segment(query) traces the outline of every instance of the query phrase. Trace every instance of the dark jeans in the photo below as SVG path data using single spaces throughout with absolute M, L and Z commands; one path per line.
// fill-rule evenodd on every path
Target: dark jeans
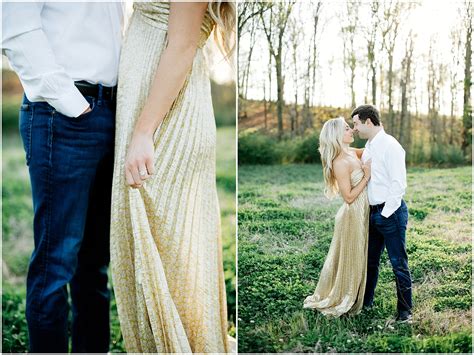
M 378 278 L 380 259 L 385 246 L 386 247 L 395 277 L 397 293 L 397 311 L 411 311 L 412 305 L 412 283 L 409 269 L 405 243 L 408 218 L 408 209 L 403 199 L 401 205 L 390 217 L 386 218 L 381 215 L 382 208 L 370 212 L 369 233 L 368 258 L 367 280 L 364 301 L 364 306 L 371 306 L 373 302 L 375 290 Z
M 112 180 L 115 119 L 115 103 L 104 99 L 99 94 L 98 98 L 86 97 L 93 110 L 77 119 L 62 115 L 45 102 L 30 102 L 25 95 L 20 112 L 20 131 L 30 175 L 34 213 L 34 250 L 31 256 L 27 278 L 26 318 L 28 323 L 30 347 L 30 352 L 68 352 L 68 321 L 69 307 L 67 287 L 69 283 L 72 303 L 72 352 L 107 352 L 109 348 L 109 303 L 110 293 L 108 286 L 110 211 Z

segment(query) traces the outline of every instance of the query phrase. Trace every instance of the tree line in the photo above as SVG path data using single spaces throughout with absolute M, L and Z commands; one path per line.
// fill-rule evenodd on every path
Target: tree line
M 276 116 L 278 140 L 285 135 L 304 135 L 319 128 L 314 112 L 318 90 L 318 72 L 328 69 L 319 60 L 321 52 L 326 50 L 321 41 L 329 18 L 336 16 L 343 47 L 341 56 L 349 94 L 345 108 L 352 108 L 361 103 L 356 100 L 356 82 L 364 77 L 363 102 L 376 105 L 381 110 L 385 129 L 410 150 L 422 140 L 431 146 L 448 145 L 460 146 L 466 156 L 470 155 L 472 122 L 471 92 L 472 86 L 472 3 L 468 1 L 453 4 L 457 9 L 457 20 L 449 33 L 450 48 L 438 48 L 436 35 L 431 36 L 428 51 L 424 53 L 416 48 L 417 34 L 406 22 L 409 14 L 417 9 L 420 3 L 389 0 L 364 3 L 357 1 L 342 3 L 336 8 L 331 3 L 320 1 L 305 3 L 288 0 L 275 2 L 239 2 L 238 17 L 239 118 L 246 117 L 249 99 L 249 89 L 258 90 L 263 98 L 264 127 L 267 128 L 269 117 Z M 267 52 L 268 63 L 263 63 L 257 54 L 258 50 Z M 252 73 L 256 69 L 267 79 L 253 80 Z M 290 100 L 284 91 L 290 82 L 293 89 Z M 441 50 L 449 51 L 449 62 L 439 54 Z M 312 22 L 301 24 L 302 12 Z

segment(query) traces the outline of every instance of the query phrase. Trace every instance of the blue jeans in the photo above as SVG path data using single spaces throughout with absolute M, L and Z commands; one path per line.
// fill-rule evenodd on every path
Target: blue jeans
M 380 259 L 385 246 L 386 247 L 395 277 L 397 293 L 397 308 L 398 312 L 405 311 L 411 312 L 412 304 L 412 283 L 408 263 L 408 259 L 405 242 L 406 238 L 406 231 L 408 219 L 408 209 L 403 199 L 401 205 L 390 217 L 386 218 L 381 215 L 382 208 L 370 212 L 369 231 L 368 260 L 366 291 L 365 289 L 364 302 L 364 306 L 371 306 L 373 302 L 375 290 L 378 278 Z
M 62 115 L 46 102 L 30 102 L 25 95 L 20 111 L 20 132 L 26 154 L 26 161 L 29 168 L 34 212 L 34 250 L 30 260 L 27 278 L 26 316 L 28 324 L 30 352 L 68 352 L 68 325 L 69 307 L 67 287 L 69 283 L 72 306 L 72 352 L 107 352 L 109 348 L 109 303 L 110 293 L 108 286 L 110 211 L 112 181 L 115 119 L 115 103 L 104 99 L 100 95 L 96 98 L 86 97 L 93 110 L 76 119 Z

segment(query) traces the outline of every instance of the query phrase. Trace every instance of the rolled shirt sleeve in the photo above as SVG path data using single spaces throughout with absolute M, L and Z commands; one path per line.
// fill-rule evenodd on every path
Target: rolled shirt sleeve
M 2 4 L 2 19 L 3 23 L 2 40 L 2 53 L 7 56 L 12 67 L 18 75 L 26 95 L 31 102 L 46 101 L 59 112 L 67 116 L 76 117 L 82 114 L 87 108 L 89 104 L 74 84 L 73 79 L 68 75 L 63 67 L 57 64 L 53 51 L 43 30 L 40 15 L 44 3 L 40 2 L 26 3 L 17 3 L 7 2 Z
M 389 176 L 390 186 L 384 207 L 381 213 L 384 217 L 388 218 L 400 207 L 402 199 L 405 193 L 407 185 L 406 180 L 405 153 L 404 149 L 397 143 L 394 143 L 386 152 L 385 162 Z

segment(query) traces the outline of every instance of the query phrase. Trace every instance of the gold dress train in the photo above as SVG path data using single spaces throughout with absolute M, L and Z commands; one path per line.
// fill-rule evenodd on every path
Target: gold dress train
M 365 188 L 352 204 L 344 203 L 337 212 L 335 219 L 335 228 L 333 238 L 316 287 L 314 294 L 306 298 L 304 302 L 304 308 L 314 308 L 326 315 L 338 317 L 344 314 L 358 314 L 363 306 L 363 302 L 366 280 L 368 237 L 369 211 L 367 189 Z M 364 175 L 362 168 L 352 171 L 351 178 L 352 187 L 356 186 L 362 179 Z
M 216 129 L 211 97 L 209 75 L 202 47 L 209 36 L 214 24 L 209 14 L 205 15 L 201 28 L 201 37 L 191 70 L 182 89 L 155 135 L 155 173 L 139 190 L 127 187 L 124 172 L 124 162 L 133 129 L 147 98 L 161 54 L 166 45 L 169 10 L 169 2 L 134 3 L 134 10 L 125 37 L 120 61 L 116 123 L 116 139 L 112 207 L 111 242 L 111 263 L 114 288 L 122 334 L 127 352 L 183 352 L 228 352 L 226 299 L 220 230 L 220 212 L 217 195 L 215 165 Z

